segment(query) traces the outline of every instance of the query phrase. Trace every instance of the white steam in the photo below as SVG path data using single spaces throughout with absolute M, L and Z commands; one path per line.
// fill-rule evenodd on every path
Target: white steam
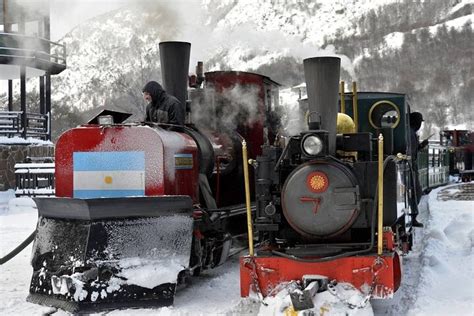
M 194 124 L 205 129 L 210 128 L 219 131 L 224 130 L 235 129 L 238 125 L 243 123 L 252 126 L 258 119 L 259 93 L 259 89 L 254 86 L 235 85 L 218 93 L 212 89 L 205 89 L 205 93 L 202 98 L 192 104 L 192 117 Z

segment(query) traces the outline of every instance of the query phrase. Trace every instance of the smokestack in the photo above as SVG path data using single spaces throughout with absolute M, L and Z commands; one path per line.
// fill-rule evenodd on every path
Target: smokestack
M 314 129 L 320 118 L 320 128 L 329 132 L 329 154 L 334 155 L 336 147 L 336 130 L 338 107 L 338 98 L 340 74 L 340 58 L 336 57 L 316 57 L 304 59 L 304 68 L 307 91 L 309 110 L 309 128 Z
M 190 53 L 191 44 L 187 42 L 166 41 L 159 44 L 161 68 L 162 76 L 163 86 L 167 93 L 176 97 L 181 103 L 183 107 L 183 113 L 186 113 L 187 90 L 188 84 L 188 77 Z

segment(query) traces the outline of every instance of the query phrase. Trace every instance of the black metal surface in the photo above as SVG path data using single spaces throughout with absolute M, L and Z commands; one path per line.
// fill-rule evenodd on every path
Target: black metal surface
M 357 181 L 352 172 L 347 166 L 334 160 L 317 160 L 304 164 L 295 169 L 288 177 L 284 185 L 282 192 L 282 206 L 285 217 L 291 226 L 302 235 L 308 238 L 327 238 L 337 236 L 348 230 L 357 217 L 360 209 L 359 190 L 357 185 Z M 328 186 L 325 191 L 318 193 L 311 192 L 307 184 L 307 176 L 316 171 L 322 172 L 327 176 L 328 182 Z M 310 199 L 313 198 L 314 202 L 305 201 L 302 199 Z
M 149 289 L 141 287 L 128 287 L 121 292 L 111 301 L 104 302 L 100 300 L 93 302 L 89 300 L 80 302 L 70 301 L 59 298 L 59 296 L 52 296 L 40 293 L 30 293 L 26 300 L 32 303 L 47 306 L 56 307 L 75 314 L 89 315 L 91 313 L 96 313 L 102 311 L 112 310 L 124 308 L 156 308 L 173 305 L 174 299 L 174 295 L 176 288 L 176 284 L 167 283 L 159 286 L 153 289 Z M 95 290 L 87 287 L 84 289 L 91 291 Z
M 188 83 L 189 61 L 191 44 L 186 42 L 180 42 L 170 41 L 168 42 L 162 42 L 159 44 L 161 67 L 163 86 L 167 93 L 176 97 L 180 102 L 183 108 L 182 113 L 186 113 L 187 89 Z
M 366 200 L 366 203 L 362 203 L 361 215 L 353 226 L 359 228 L 369 226 L 373 204 L 378 202 L 373 200 L 376 190 L 377 185 L 378 169 L 377 162 L 358 162 L 354 164 L 354 170 L 359 183 L 364 184 L 360 186 L 361 199 Z M 392 226 L 397 219 L 397 176 L 396 165 L 394 161 L 389 161 L 385 167 L 384 176 L 384 207 L 383 226 Z
M 188 196 L 162 196 L 160 197 L 139 197 L 117 198 L 82 199 L 66 198 L 34 198 L 38 208 L 39 216 L 49 218 L 87 220 L 118 218 L 143 217 L 150 217 L 185 213 L 192 209 L 192 199 Z
M 120 198 L 84 200 L 59 198 L 35 198 L 40 213 L 32 255 L 33 276 L 31 281 L 29 301 L 62 308 L 75 313 L 125 307 L 161 306 L 172 304 L 177 283 L 169 283 L 167 278 L 165 282 L 150 288 L 144 286 L 123 274 L 128 269 L 140 268 L 145 265 L 150 267 L 177 264 L 172 260 L 179 260 L 179 267 L 188 268 L 191 253 L 193 224 L 191 199 L 187 196 L 148 198 Z
M 20 65 L 20 103 L 22 115 L 21 119 L 23 128 L 22 134 L 22 138 L 26 140 L 27 130 L 27 116 L 26 111 L 27 113 L 26 104 L 26 66 L 22 65 L 21 67 Z
M 111 115 L 113 118 L 114 124 L 118 124 L 122 123 L 132 115 L 131 113 L 117 111 L 115 110 L 110 110 L 102 108 L 99 108 L 88 122 L 88 124 L 98 124 L 98 118 L 101 116 L 107 115 Z
M 8 80 L 8 111 L 13 111 L 13 82 L 12 80 Z
M 372 133 L 355 133 L 353 134 L 344 134 L 338 135 L 337 140 L 337 146 L 338 150 L 347 151 L 356 151 L 360 153 L 368 153 L 369 158 L 372 151 Z
M 207 176 L 207 177 L 211 177 L 214 169 L 214 163 L 215 159 L 214 150 L 212 145 L 208 138 L 203 134 L 196 128 L 192 128 L 187 126 L 183 128 L 183 132 L 187 134 L 193 138 L 198 146 L 199 152 L 199 172 Z
M 47 126 L 49 127 L 47 136 L 47 140 L 51 140 L 51 131 L 52 133 L 51 124 L 51 77 L 51 73 L 56 73 L 47 71 L 45 77 L 45 112 L 48 116 L 48 121 Z
M 40 104 L 39 108 L 40 114 L 46 114 L 45 107 L 45 76 L 39 76 L 39 94 Z
M 336 57 L 316 57 L 304 59 L 304 68 L 310 116 L 310 120 L 315 117 L 312 113 L 315 113 L 321 117 L 321 129 L 325 130 L 329 132 L 329 153 L 334 156 L 336 143 L 336 131 L 338 107 L 338 97 L 340 74 L 340 58 Z

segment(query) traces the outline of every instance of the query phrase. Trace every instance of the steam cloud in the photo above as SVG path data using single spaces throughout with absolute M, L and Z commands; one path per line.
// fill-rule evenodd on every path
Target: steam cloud
M 205 129 L 211 128 L 220 131 L 234 129 L 243 122 L 247 124 L 252 125 L 257 119 L 259 101 L 258 88 L 251 86 L 236 85 L 226 89 L 219 93 L 212 89 L 205 89 L 202 97 L 193 102 L 192 107 L 192 118 L 195 125 Z

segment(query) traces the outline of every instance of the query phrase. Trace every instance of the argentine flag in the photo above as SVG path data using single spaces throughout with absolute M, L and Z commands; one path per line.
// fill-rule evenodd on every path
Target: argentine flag
M 73 152 L 73 194 L 74 198 L 97 198 L 114 197 L 145 196 L 145 153 L 141 151 L 123 151 L 121 152 Z

